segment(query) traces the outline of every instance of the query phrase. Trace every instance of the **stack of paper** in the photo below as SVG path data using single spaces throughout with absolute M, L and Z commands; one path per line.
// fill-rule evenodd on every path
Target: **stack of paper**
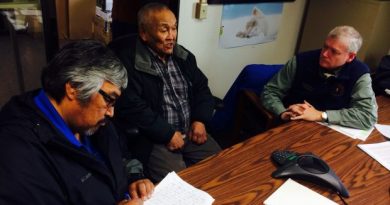
M 381 164 L 390 171 L 390 141 L 386 141 L 386 142 L 377 143 L 373 144 L 359 144 L 358 147 L 359 147 L 369 155 Z
M 289 179 L 281 186 L 271 195 L 264 201 L 264 205 L 338 205 L 335 202 L 321 195 L 302 185 L 298 183 L 291 179 Z
M 143 203 L 146 205 L 205 205 L 210 205 L 213 203 L 214 199 L 207 193 L 194 187 L 181 179 L 175 172 L 171 172 L 157 185 L 151 198 Z

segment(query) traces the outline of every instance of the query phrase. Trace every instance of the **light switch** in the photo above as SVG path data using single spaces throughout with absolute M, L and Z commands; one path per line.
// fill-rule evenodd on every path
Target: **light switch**
M 205 19 L 207 16 L 207 8 L 208 4 L 206 3 L 196 3 L 196 5 L 195 18 L 200 19 Z

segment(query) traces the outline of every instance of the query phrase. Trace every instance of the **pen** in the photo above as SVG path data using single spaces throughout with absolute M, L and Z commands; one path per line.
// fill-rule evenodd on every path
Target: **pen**
M 131 198 L 128 192 L 127 191 L 124 195 L 124 200 L 128 200 L 126 201 L 131 200 Z

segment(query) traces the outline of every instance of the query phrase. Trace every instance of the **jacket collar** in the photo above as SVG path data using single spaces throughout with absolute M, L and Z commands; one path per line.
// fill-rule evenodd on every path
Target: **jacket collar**
M 149 74 L 157 76 L 158 74 L 156 70 L 152 68 L 151 54 L 148 50 L 147 46 L 143 43 L 141 41 L 139 37 L 136 42 L 136 46 L 135 61 L 134 59 L 135 65 L 135 69 Z M 176 44 L 173 51 L 173 57 L 181 59 L 185 61 L 187 59 L 188 55 L 188 51 L 186 50 L 182 47 L 177 44 Z
M 113 139 L 117 136 L 112 136 L 115 131 L 113 126 L 110 122 L 104 127 L 100 128 L 98 132 L 93 136 L 97 141 L 96 146 L 104 157 L 109 158 L 107 166 L 103 166 L 102 162 L 90 156 L 91 155 L 70 143 L 55 127 L 37 107 L 34 102 L 34 97 L 38 94 L 39 90 L 35 90 L 13 98 L 10 103 L 7 103 L 1 112 L 0 119 L 0 126 L 5 126 L 8 124 L 13 124 L 31 129 L 34 134 L 30 136 L 26 135 L 25 137 L 32 141 L 38 140 L 39 142 L 49 150 L 53 150 L 57 153 L 61 152 L 68 157 L 83 164 L 87 167 L 103 175 L 112 188 L 114 188 L 119 180 L 123 170 L 122 166 L 118 166 L 121 162 L 119 151 L 114 151 L 118 148 Z M 118 180 L 116 181 L 112 180 L 112 176 Z M 110 171 L 106 168 L 109 168 L 113 174 L 110 174 Z

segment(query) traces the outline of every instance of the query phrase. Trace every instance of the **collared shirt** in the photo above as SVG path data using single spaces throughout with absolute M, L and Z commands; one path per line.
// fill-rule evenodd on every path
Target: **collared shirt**
M 78 141 L 73 133 L 63 119 L 59 114 L 48 98 L 42 88 L 42 90 L 39 93 L 34 99 L 34 101 L 37 106 L 43 113 L 51 122 L 63 135 L 66 139 L 76 147 L 79 148 L 83 148 L 87 151 L 95 156 L 100 159 L 100 155 L 99 154 L 94 148 L 88 136 L 83 136 L 82 138 L 82 142 Z
M 190 108 L 188 96 L 188 85 L 176 62 L 173 60 L 172 56 L 168 56 L 165 64 L 153 50 L 149 48 L 152 54 L 152 63 L 157 72 L 163 81 L 163 102 L 162 106 L 163 114 L 164 119 L 177 130 L 185 134 L 188 132 L 190 123 Z
M 377 106 L 374 92 L 372 91 L 371 78 L 369 73 L 368 73 L 361 76 L 356 82 L 352 91 L 350 107 L 351 108 L 338 110 L 324 110 L 327 112 L 329 123 L 334 124 L 362 129 L 367 128 L 367 125 L 374 125 L 377 118 Z M 297 67 L 296 57 L 294 57 L 266 84 L 262 93 L 262 102 L 265 108 L 278 115 L 285 111 L 286 107 L 283 105 L 282 100 L 287 94 L 293 83 Z M 333 74 L 337 76 L 339 69 Z

